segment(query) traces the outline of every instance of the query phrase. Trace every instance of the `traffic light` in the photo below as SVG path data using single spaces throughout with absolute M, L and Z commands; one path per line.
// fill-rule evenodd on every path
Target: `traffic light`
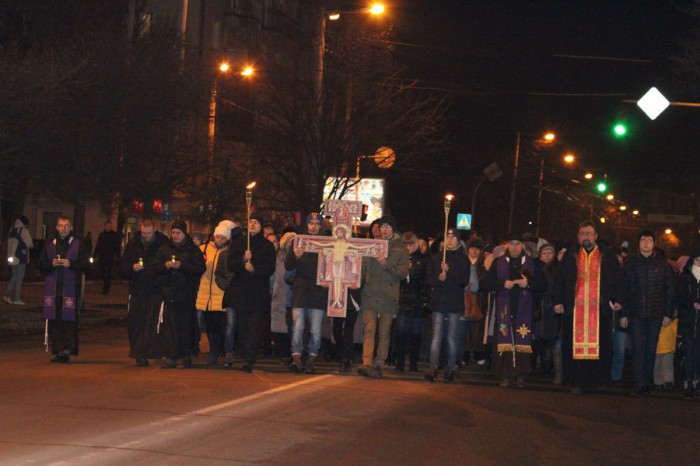
M 616 122 L 613 127 L 613 133 L 617 138 L 621 138 L 625 136 L 627 132 L 627 126 L 625 123 L 621 122 Z

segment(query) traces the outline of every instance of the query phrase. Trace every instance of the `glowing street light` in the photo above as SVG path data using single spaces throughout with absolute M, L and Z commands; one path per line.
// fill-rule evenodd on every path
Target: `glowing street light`
M 591 180 L 593 177 L 594 176 L 593 173 L 589 172 L 587 172 L 584 174 L 584 178 L 587 180 Z
M 575 160 L 575 156 L 572 154 L 566 154 L 564 157 L 564 162 L 568 164 L 572 164 Z
M 632 215 L 637 216 L 635 215 L 639 215 L 639 210 L 636 210 L 636 209 L 632 211 Z
M 329 14 L 328 17 L 329 20 L 334 21 L 338 20 L 340 17 L 340 13 L 336 12 Z
M 229 71 L 230 69 L 230 64 L 227 62 L 222 62 L 219 66 L 219 70 L 224 73 Z
M 627 210 L 627 206 L 623 205 L 622 205 L 619 207 L 620 211 L 625 211 Z
M 608 194 L 606 197 L 607 200 L 609 201 L 613 201 L 614 199 L 614 195 L 612 194 Z
M 252 66 L 245 66 L 241 72 L 241 75 L 245 77 L 249 77 L 253 75 L 255 70 L 254 69 Z
M 373 15 L 379 15 L 384 13 L 385 9 L 384 5 L 380 3 L 375 3 L 370 7 L 369 12 Z

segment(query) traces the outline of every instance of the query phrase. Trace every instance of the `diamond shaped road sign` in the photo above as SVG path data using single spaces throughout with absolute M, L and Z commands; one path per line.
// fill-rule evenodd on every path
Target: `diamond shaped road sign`
M 457 216 L 457 228 L 467 230 L 471 229 L 471 223 L 472 221 L 471 214 L 461 213 L 460 212 Z
M 654 120 L 671 104 L 661 93 L 657 88 L 653 87 L 636 103 L 647 115 L 652 120 Z

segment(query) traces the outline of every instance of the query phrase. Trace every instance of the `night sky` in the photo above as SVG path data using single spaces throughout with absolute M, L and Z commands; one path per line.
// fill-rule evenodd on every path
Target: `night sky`
M 439 196 L 450 190 L 470 201 L 472 187 L 481 175 L 481 170 L 493 160 L 506 172 L 490 189 L 505 192 L 509 189 L 517 131 L 523 134 L 524 183 L 533 183 L 527 167 L 537 166 L 528 152 L 529 142 L 549 129 L 558 135 L 558 145 L 547 154 L 547 166 L 559 167 L 562 153 L 569 151 L 577 154 L 576 170 L 592 169 L 601 176 L 604 172 L 618 196 L 632 198 L 638 186 L 688 192 L 698 173 L 693 159 L 699 152 L 698 124 L 700 108 L 670 107 L 653 122 L 635 105 L 623 100 L 637 100 L 654 85 L 671 101 L 699 101 L 678 78 L 675 59 L 682 54 L 681 41 L 688 38 L 692 18 L 685 9 L 692 2 L 613 1 L 534 1 L 394 0 L 390 9 L 394 40 L 414 45 L 395 45 L 396 59 L 407 67 L 406 76 L 419 79 L 421 86 L 454 96 L 449 123 L 451 142 L 442 161 L 435 161 L 436 172 L 430 182 L 439 206 Z M 625 120 L 630 131 L 624 139 L 616 139 L 610 130 L 617 119 Z

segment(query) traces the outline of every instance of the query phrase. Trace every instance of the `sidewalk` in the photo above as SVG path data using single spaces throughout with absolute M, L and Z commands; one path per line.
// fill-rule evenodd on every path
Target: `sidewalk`
M 112 280 L 111 290 L 108 295 L 102 295 L 102 281 L 86 281 L 85 290 L 84 308 L 80 318 L 80 328 L 110 325 L 124 325 L 127 313 L 128 284 L 121 280 Z M 42 316 L 42 302 L 44 286 L 44 282 L 31 282 L 22 284 L 22 300 L 28 304 L 23 306 L 13 305 L 0 301 L 0 335 L 44 333 L 45 322 Z M 0 292 L 4 292 L 7 283 L 3 281 L 0 285 Z

